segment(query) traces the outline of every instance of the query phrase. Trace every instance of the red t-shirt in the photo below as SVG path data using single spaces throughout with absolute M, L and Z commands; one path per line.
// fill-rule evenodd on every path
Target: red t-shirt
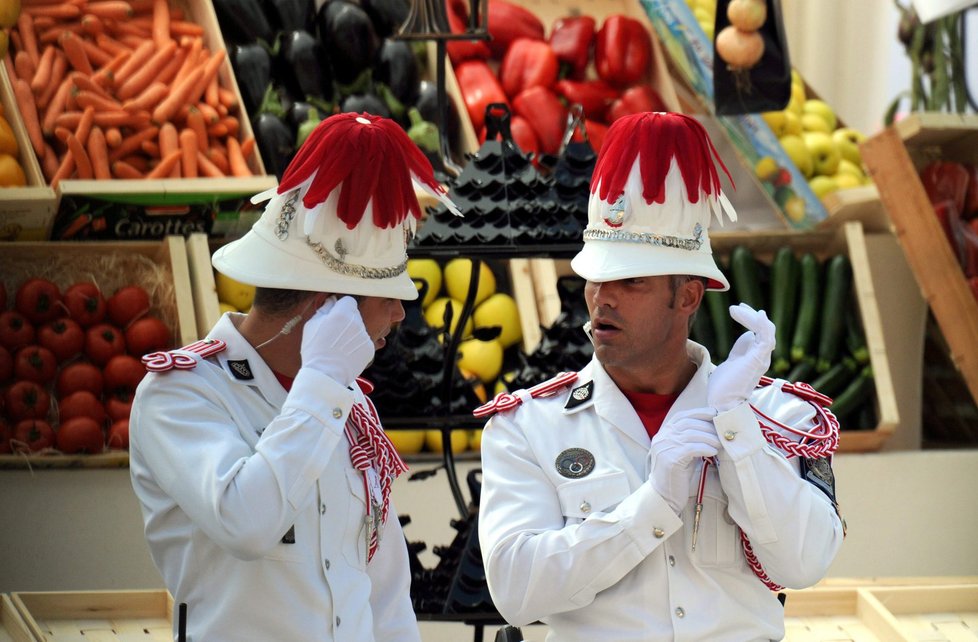
M 679 393 L 662 395 L 653 393 L 622 391 L 635 409 L 651 439 L 656 434 L 669 410 L 678 397 Z
M 284 375 L 278 372 L 273 370 L 273 374 L 287 392 L 291 390 L 292 385 L 294 378 Z

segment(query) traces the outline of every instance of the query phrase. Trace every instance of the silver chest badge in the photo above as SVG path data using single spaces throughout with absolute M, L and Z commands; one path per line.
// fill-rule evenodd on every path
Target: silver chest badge
M 556 469 L 561 476 L 574 479 L 583 477 L 589 474 L 593 471 L 595 464 L 595 459 L 592 453 L 582 448 L 571 448 L 563 451 L 558 455 L 555 461 Z

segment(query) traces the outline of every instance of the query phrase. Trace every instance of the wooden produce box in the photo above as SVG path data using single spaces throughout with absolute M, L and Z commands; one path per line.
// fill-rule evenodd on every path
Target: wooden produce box
M 812 232 L 779 231 L 765 232 L 712 232 L 710 238 L 714 254 L 724 263 L 735 246 L 744 245 L 750 248 L 756 259 L 764 263 L 770 262 L 778 248 L 788 244 L 795 249 L 796 256 L 809 250 L 820 258 L 840 253 L 847 254 L 852 265 L 854 294 L 858 303 L 875 382 L 878 424 L 873 430 L 842 430 L 838 452 L 865 452 L 879 450 L 895 430 L 900 421 L 890 364 L 883 336 L 883 327 L 872 279 L 872 267 L 867 254 L 866 241 L 861 224 L 857 222 L 849 222 L 837 229 Z M 573 274 L 568 261 L 558 261 L 547 264 L 541 262 L 533 275 L 540 320 L 544 326 L 550 326 L 560 311 L 560 301 L 555 286 L 558 277 Z
M 0 241 L 41 241 L 48 240 L 53 223 L 57 205 L 55 192 L 46 184 L 14 97 L 13 89 L 4 66 L 0 64 L 0 100 L 5 118 L 11 126 L 18 145 L 18 161 L 24 171 L 27 181 L 27 186 L 0 188 Z
M 947 342 L 951 359 L 963 377 L 974 400 L 978 401 L 978 303 L 930 202 L 917 173 L 930 162 L 939 159 L 978 164 L 978 116 L 933 113 L 911 115 L 865 141 L 861 147 L 863 159 L 876 183 L 882 199 L 921 291 L 936 319 Z
M 120 287 L 132 283 L 140 285 L 149 292 L 151 303 L 150 313 L 164 321 L 170 328 L 175 347 L 190 344 L 198 338 L 184 238 L 177 236 L 169 236 L 158 241 L 102 242 L 57 242 L 39 243 L 25 242 L 0 244 L 0 276 L 11 298 L 20 283 L 31 277 L 42 277 L 53 281 L 62 292 L 73 283 L 88 280 L 95 282 L 107 298 Z M 0 455 L 0 468 L 112 467 L 128 465 L 128 452 L 112 450 L 99 454 L 68 455 L 40 453 Z M 50 417 L 57 418 L 56 408 L 51 409 Z
M 20 613 L 15 607 L 13 602 L 10 596 L 6 594 L 0 594 L 0 642 L 35 642 L 36 638 L 32 635 Z
M 172 626 L 174 606 L 172 598 L 166 590 L 124 591 L 16 592 L 11 594 L 12 601 L 37 642 L 81 641 L 98 642 L 170 642 L 174 639 Z

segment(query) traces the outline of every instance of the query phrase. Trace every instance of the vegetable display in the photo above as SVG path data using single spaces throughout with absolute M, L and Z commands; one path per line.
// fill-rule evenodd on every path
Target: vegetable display
M 978 300 L 978 165 L 943 159 L 938 159 L 930 162 L 920 169 L 919 177 L 954 255 L 958 262 L 974 296 Z

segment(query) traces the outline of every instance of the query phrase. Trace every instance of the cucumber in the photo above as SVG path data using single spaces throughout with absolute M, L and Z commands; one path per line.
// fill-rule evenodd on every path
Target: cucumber
M 800 270 L 799 262 L 790 246 L 782 246 L 776 253 L 771 268 L 770 305 L 769 303 L 770 317 L 776 328 L 776 343 L 772 355 L 772 367 L 775 374 L 782 375 L 790 369 L 791 338 L 793 331 Z
M 815 359 L 812 357 L 806 357 L 793 366 L 784 379 L 791 382 L 809 382 L 815 373 Z
M 810 252 L 802 255 L 799 261 L 799 298 L 798 309 L 792 338 L 790 355 L 792 362 L 797 363 L 809 356 L 813 356 L 812 349 L 821 303 L 820 268 L 819 260 Z
M 835 364 L 828 370 L 820 375 L 815 380 L 810 382 L 813 388 L 819 392 L 827 396 L 832 397 L 844 390 L 848 384 L 852 381 L 857 373 L 858 366 L 853 359 L 846 357 Z
M 761 285 L 759 266 L 750 249 L 743 245 L 737 245 L 732 251 L 730 261 L 731 280 L 734 294 L 739 301 L 747 304 L 755 310 L 763 310 L 765 305 L 765 299 Z
M 845 254 L 837 254 L 827 261 L 826 275 L 820 319 L 820 329 L 816 370 L 820 372 L 827 372 L 837 360 L 845 333 L 845 322 L 846 310 L 849 306 L 852 280 L 852 271 L 850 261 Z
M 705 293 L 704 298 L 709 317 L 713 327 L 715 342 L 715 353 L 711 352 L 717 363 L 726 359 L 733 344 L 733 323 L 729 312 L 730 302 L 729 291 L 710 290 Z
M 716 351 L 716 337 L 714 327 L 707 307 L 701 303 L 700 307 L 694 314 L 690 331 L 690 338 L 694 341 L 705 347 L 712 356 Z
M 838 417 L 846 417 L 850 415 L 869 399 L 874 391 L 874 378 L 871 366 L 865 366 L 860 372 L 834 400 L 829 410 Z
M 859 310 L 854 297 L 846 312 L 846 346 L 851 356 L 855 359 L 857 363 L 865 365 L 869 362 L 869 354 L 865 336 L 861 320 L 859 316 Z

